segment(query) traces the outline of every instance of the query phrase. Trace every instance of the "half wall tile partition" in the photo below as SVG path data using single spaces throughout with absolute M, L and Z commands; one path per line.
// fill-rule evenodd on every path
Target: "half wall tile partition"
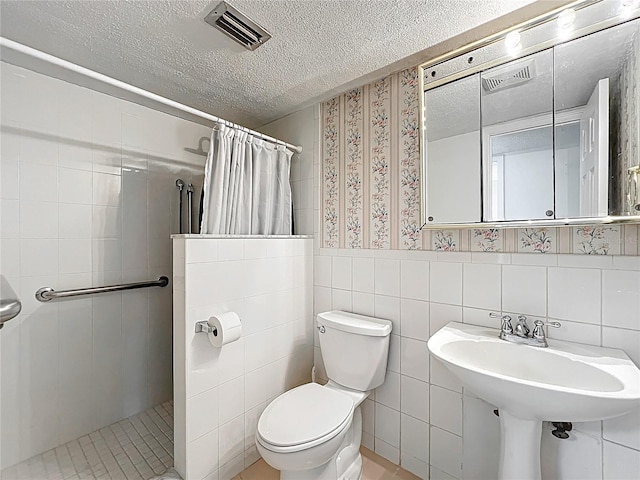
M 232 477 L 259 459 L 254 443 L 255 428 L 260 414 L 269 402 L 284 391 L 309 381 L 313 360 L 312 304 L 313 280 L 313 237 L 246 237 L 179 235 L 173 237 L 174 281 L 174 376 L 175 422 L 174 445 L 175 467 L 182 477 L 189 480 Z M 234 311 L 241 317 L 243 333 L 239 340 L 217 349 L 210 344 L 206 335 L 195 333 L 195 322 L 226 311 Z

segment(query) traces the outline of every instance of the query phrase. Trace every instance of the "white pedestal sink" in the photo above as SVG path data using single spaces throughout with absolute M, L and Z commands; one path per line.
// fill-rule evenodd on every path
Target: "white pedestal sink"
M 540 455 L 541 428 L 543 421 L 581 422 L 607 419 L 628 413 L 640 404 L 640 370 L 623 351 L 614 349 L 549 340 L 549 348 L 532 347 L 510 343 L 498 338 L 498 330 L 451 322 L 432 336 L 427 344 L 430 352 L 448 368 L 466 387 L 489 403 L 498 407 L 500 412 L 501 444 L 499 475 L 500 480 L 541 480 Z

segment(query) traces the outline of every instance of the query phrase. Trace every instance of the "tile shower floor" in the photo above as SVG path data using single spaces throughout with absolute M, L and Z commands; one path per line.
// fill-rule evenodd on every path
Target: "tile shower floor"
M 174 470 L 166 471 L 173 466 L 173 402 L 169 401 L 134 416 L 127 418 L 10 467 L 0 472 L 0 480 L 150 480 L 160 475 L 159 479 L 179 479 Z M 419 480 L 417 477 L 368 450 L 362 447 L 364 470 L 362 480 Z M 231 480 L 279 480 L 279 472 L 266 464 L 262 459 Z
M 120 421 L 17 464 L 0 472 L 0 480 L 147 480 L 163 473 L 173 465 L 173 402 L 169 401 L 138 414 Z

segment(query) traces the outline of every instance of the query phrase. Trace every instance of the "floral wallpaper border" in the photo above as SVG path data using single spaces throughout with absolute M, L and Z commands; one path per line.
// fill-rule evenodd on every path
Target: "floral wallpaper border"
M 424 247 L 428 250 L 446 251 L 498 252 L 511 253 L 551 253 L 601 255 L 640 255 L 639 246 L 640 226 L 630 225 L 614 225 L 612 226 L 591 226 L 569 227 L 503 229 L 479 228 L 464 230 L 438 230 L 424 231 L 423 235 L 430 236 L 430 242 Z

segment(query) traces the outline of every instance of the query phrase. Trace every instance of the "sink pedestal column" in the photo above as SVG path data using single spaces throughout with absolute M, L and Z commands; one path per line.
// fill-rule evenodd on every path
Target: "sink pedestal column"
M 541 463 L 540 453 L 542 422 L 538 420 L 523 419 L 515 416 L 501 409 L 499 413 L 501 434 L 501 444 L 499 470 L 499 480 L 541 480 Z

